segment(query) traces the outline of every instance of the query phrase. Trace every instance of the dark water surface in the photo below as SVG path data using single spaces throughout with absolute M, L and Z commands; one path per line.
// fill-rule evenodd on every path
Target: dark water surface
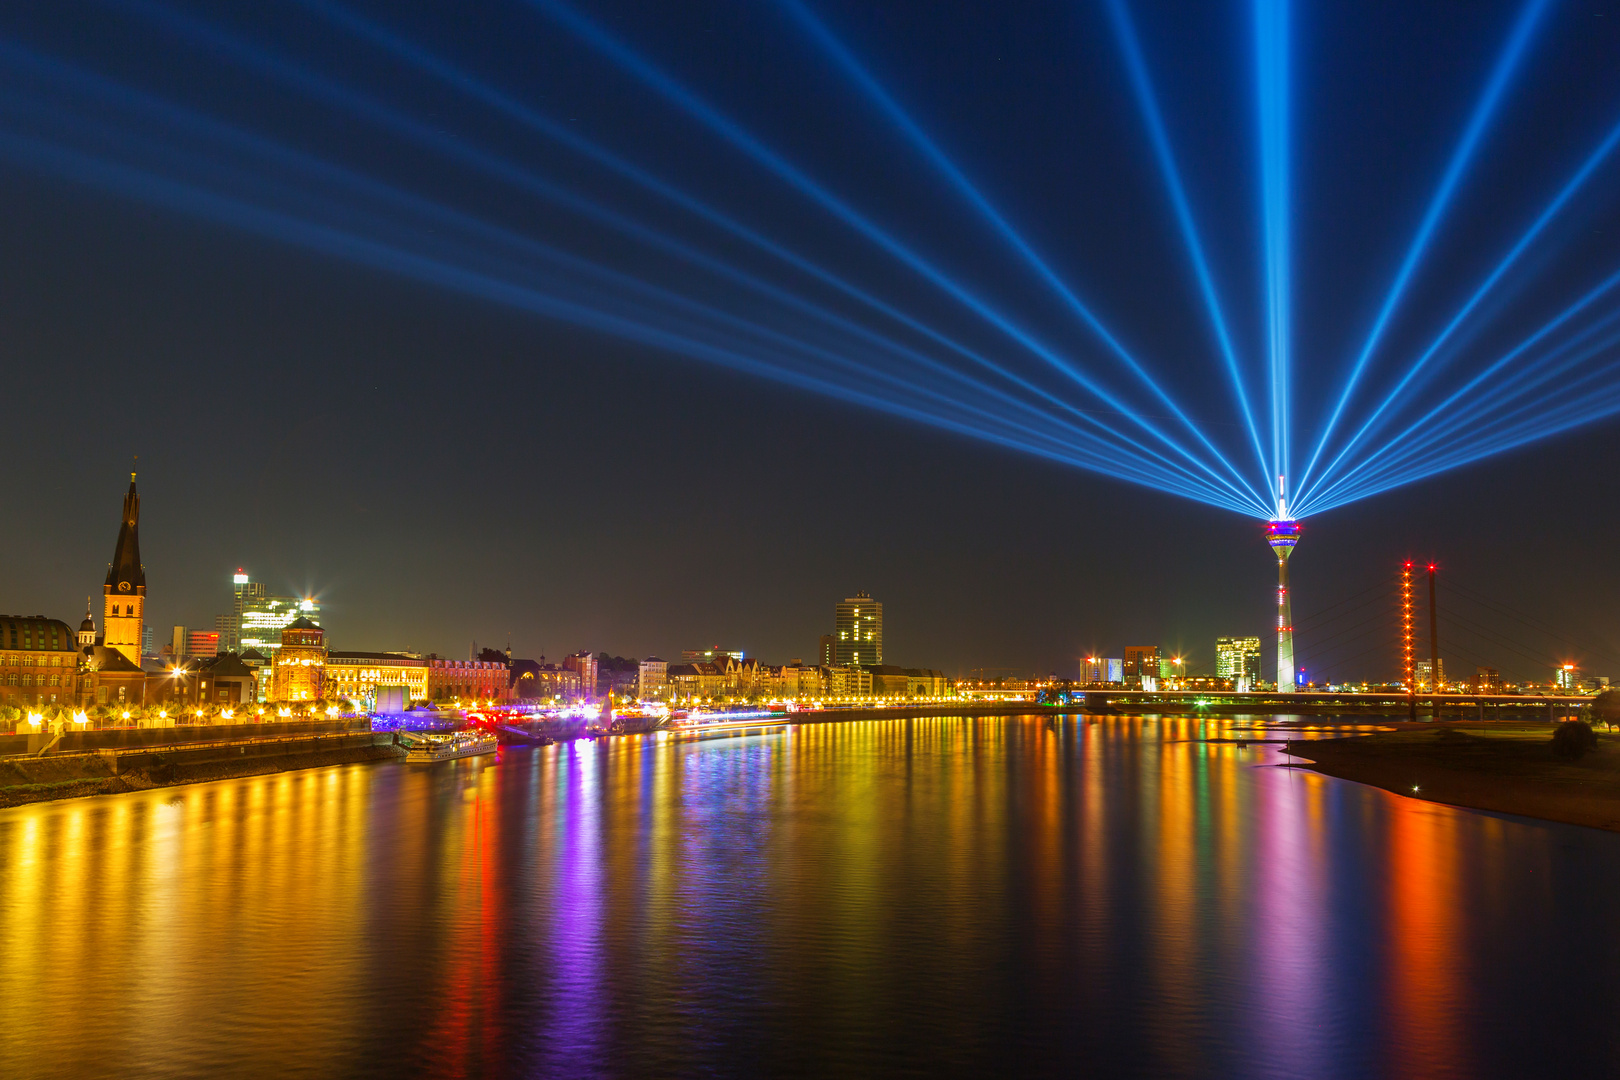
M 1495 1076 L 1620 1075 L 1620 835 L 1453 810 L 1275 765 L 1278 748 L 1204 740 L 1248 734 L 1231 721 L 1111 718 L 858 721 L 744 736 L 624 738 L 431 766 L 352 766 L 0 810 L 0 1076 L 15 1077 L 1050 1074 L 1113 1076 Z

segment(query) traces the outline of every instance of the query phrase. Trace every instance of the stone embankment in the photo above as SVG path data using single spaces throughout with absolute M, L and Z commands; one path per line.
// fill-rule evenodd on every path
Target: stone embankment
M 65 798 L 104 794 L 358 762 L 402 759 L 405 753 L 393 734 L 356 731 L 315 734 L 287 734 L 245 739 L 198 739 L 199 731 L 181 732 L 191 734 L 194 741 L 164 740 L 155 744 L 104 747 L 38 756 L 12 756 L 0 758 L 0 807 Z

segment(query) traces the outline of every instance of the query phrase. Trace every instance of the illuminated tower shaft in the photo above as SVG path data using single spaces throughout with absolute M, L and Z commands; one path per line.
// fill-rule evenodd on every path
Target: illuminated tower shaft
M 1297 521 L 1286 519 L 1275 519 L 1267 524 L 1267 538 L 1278 559 L 1279 579 L 1277 594 L 1278 665 L 1277 670 L 1277 692 L 1282 693 L 1293 693 L 1296 681 L 1290 594 L 1288 584 L 1288 561 L 1299 539 L 1301 527 Z

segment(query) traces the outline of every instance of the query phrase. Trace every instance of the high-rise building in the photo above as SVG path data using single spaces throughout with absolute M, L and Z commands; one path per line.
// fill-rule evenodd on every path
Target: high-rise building
M 139 498 L 133 471 L 129 489 L 124 499 L 121 524 L 114 555 L 104 583 L 103 644 L 123 655 L 135 667 L 140 667 L 142 652 L 146 582 L 138 544 Z
M 655 656 L 649 656 L 638 664 L 638 697 L 643 700 L 649 700 L 663 696 L 666 690 L 668 667 L 667 662 Z
M 588 649 L 569 655 L 564 659 L 563 669 L 579 673 L 581 690 L 586 699 L 594 699 L 596 695 L 598 672 L 598 659 Z
M 1472 692 L 1476 694 L 1500 694 L 1502 690 L 1502 681 L 1498 670 L 1490 667 L 1477 666 Z
M 824 668 L 833 667 L 836 661 L 836 638 L 832 635 L 828 634 L 820 636 L 818 644 L 818 665 Z
M 306 617 L 313 621 L 319 614 L 319 606 L 313 600 L 288 597 L 266 596 L 258 599 L 244 602 L 240 618 L 240 631 L 238 644 L 242 651 L 253 650 L 272 660 L 281 646 L 281 631 L 299 618 Z
M 241 637 L 244 611 L 247 605 L 267 599 L 264 583 L 252 582 L 244 569 L 238 568 L 233 578 L 233 604 L 231 614 L 218 618 L 216 629 L 221 631 L 221 647 L 228 651 L 240 651 L 243 647 Z
M 884 655 L 883 634 L 883 605 L 863 591 L 836 604 L 835 617 L 834 667 L 855 667 L 882 664 Z
M 1573 693 L 1578 692 L 1580 685 L 1580 675 L 1577 665 L 1565 663 L 1559 666 L 1554 673 L 1554 684 L 1557 690 L 1566 693 Z
M 1443 690 L 1445 683 L 1445 677 L 1443 659 L 1435 662 L 1427 660 L 1415 661 L 1414 670 L 1418 693 L 1425 693 L 1433 691 L 1436 685 L 1433 678 L 1437 666 L 1439 688 Z
M 1251 688 L 1261 679 L 1261 641 L 1259 637 L 1217 637 L 1216 642 L 1216 677 L 1226 679 L 1232 679 L 1234 688 L 1245 692 Z
M 1145 677 L 1155 679 L 1159 676 L 1159 650 L 1156 646 L 1127 646 L 1124 651 L 1123 664 L 1123 678 L 1128 685 Z

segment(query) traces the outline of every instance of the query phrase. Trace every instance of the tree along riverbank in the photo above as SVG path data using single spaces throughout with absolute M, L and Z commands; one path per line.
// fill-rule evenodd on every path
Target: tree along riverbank
M 1343 738 L 1290 740 L 1284 751 L 1313 763 L 1307 767 L 1331 776 L 1375 786 L 1400 795 L 1468 808 L 1620 831 L 1620 736 L 1599 734 L 1597 748 L 1577 762 L 1556 757 L 1550 744 L 1554 725 L 1547 723 L 1496 723 L 1442 722 L 1398 725 L 1399 729 Z

